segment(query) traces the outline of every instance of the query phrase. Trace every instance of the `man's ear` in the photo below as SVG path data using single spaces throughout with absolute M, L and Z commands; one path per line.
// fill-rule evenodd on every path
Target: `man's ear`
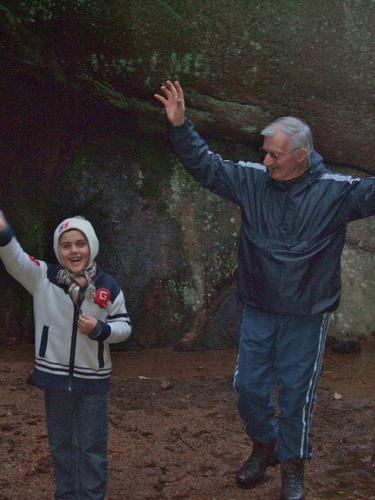
M 308 158 L 308 154 L 307 150 L 308 149 L 302 148 L 298 150 L 297 159 L 297 160 L 300 164 L 305 163 L 306 163 Z

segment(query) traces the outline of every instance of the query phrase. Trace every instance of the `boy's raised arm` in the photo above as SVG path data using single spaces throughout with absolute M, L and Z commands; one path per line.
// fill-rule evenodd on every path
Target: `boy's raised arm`
M 30 256 L 25 252 L 16 238 L 13 229 L 6 219 L 4 214 L 0 209 L 0 259 L 3 263 L 6 270 L 14 278 L 28 291 L 33 294 L 44 274 L 46 265 L 40 261 Z

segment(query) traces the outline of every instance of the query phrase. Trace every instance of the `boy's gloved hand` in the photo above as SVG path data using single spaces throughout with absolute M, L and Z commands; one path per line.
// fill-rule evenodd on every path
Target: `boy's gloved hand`
M 80 333 L 87 336 L 97 327 L 97 320 L 92 317 L 83 314 L 79 316 L 78 321 L 78 328 Z
M 3 213 L 0 208 L 0 231 L 4 230 L 7 225 L 7 222 Z

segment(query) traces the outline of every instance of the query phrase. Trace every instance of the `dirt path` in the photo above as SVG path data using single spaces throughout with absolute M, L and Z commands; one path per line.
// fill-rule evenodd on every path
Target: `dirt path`
M 110 413 L 110 482 L 108 500 L 161 499 L 218 500 L 255 499 L 277 499 L 279 492 L 279 467 L 269 471 L 266 481 L 255 490 L 241 491 L 234 484 L 234 472 L 249 452 L 249 443 L 242 429 L 232 388 L 232 374 L 236 356 L 235 351 L 184 352 L 155 350 L 144 352 L 113 352 L 114 371 Z M 375 411 L 375 339 L 362 343 L 362 354 L 346 355 L 327 353 L 318 392 L 318 401 L 314 414 L 313 436 L 314 458 L 307 466 L 306 490 L 308 499 L 375 499 L 374 421 Z M 19 349 L 0 347 L 0 421 L 1 439 L 0 500 L 38 500 L 51 499 L 53 495 L 52 473 L 48 451 L 41 391 L 25 384 L 25 380 L 32 367 L 31 347 Z

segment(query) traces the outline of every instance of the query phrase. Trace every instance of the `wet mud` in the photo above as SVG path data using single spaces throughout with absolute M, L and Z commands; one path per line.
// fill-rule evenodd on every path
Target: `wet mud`
M 280 466 L 268 470 L 266 480 L 254 490 L 239 490 L 234 483 L 235 471 L 250 452 L 250 445 L 238 416 L 236 396 L 232 389 L 232 375 L 236 359 L 236 351 L 181 352 L 164 349 L 155 351 L 113 352 L 113 373 L 110 406 L 110 432 L 109 453 L 110 477 L 108 500 L 163 499 L 217 500 L 254 499 L 278 499 L 280 486 Z M 361 353 L 339 354 L 327 349 L 313 418 L 312 439 L 314 453 L 306 468 L 306 493 L 308 499 L 375 499 L 374 417 L 375 413 L 375 338 L 363 342 Z M 47 447 L 43 400 L 41 391 L 24 383 L 32 367 L 32 347 L 0 346 L 0 425 L 1 437 L 0 500 L 40 500 L 53 498 L 53 484 L 51 463 Z

